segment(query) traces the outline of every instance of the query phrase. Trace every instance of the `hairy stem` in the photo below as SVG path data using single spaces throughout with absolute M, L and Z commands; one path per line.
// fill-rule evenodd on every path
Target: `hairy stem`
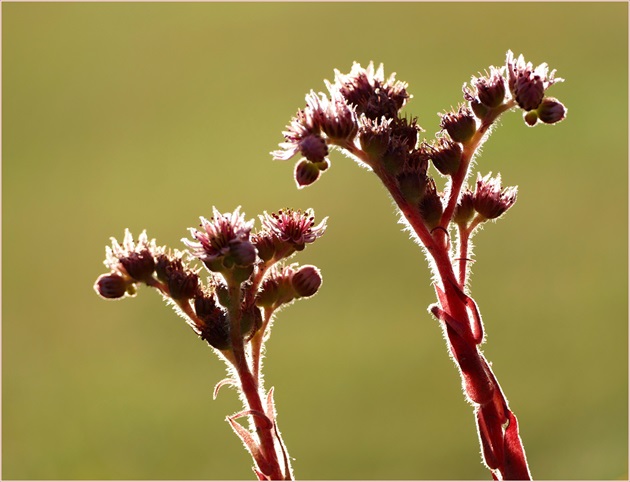
M 235 362 L 235 366 L 241 385 L 241 389 L 246 399 L 249 410 L 255 413 L 266 414 L 261 395 L 261 389 L 258 378 L 253 375 L 249 368 L 241 330 L 241 295 L 240 284 L 228 281 L 230 301 L 228 308 L 231 326 L 231 339 Z M 267 424 L 262 416 L 251 416 L 260 444 L 260 452 L 265 462 L 256 460 L 259 470 L 271 480 L 285 480 L 276 450 L 274 435 L 274 421 L 269 419 Z

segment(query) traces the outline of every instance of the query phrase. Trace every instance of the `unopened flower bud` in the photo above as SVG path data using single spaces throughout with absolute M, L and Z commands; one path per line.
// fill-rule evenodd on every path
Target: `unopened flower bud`
M 201 333 L 201 338 L 216 349 L 223 350 L 228 349 L 231 345 L 229 320 L 225 311 L 216 304 L 214 296 L 205 294 L 199 294 L 194 301 L 194 306 L 196 315 L 204 324 L 197 327 Z
M 440 126 L 447 131 L 453 141 L 464 143 L 471 139 L 476 131 L 476 121 L 472 112 L 466 107 L 460 107 L 458 113 L 450 112 L 442 115 Z
M 321 170 L 315 164 L 305 159 L 303 159 L 296 164 L 294 173 L 294 177 L 298 188 L 300 189 L 313 183 L 319 179 Z
M 454 211 L 453 220 L 456 224 L 461 225 L 467 225 L 473 218 L 475 213 L 473 201 L 473 194 L 470 190 L 466 190 L 462 192 L 462 193 Z
M 493 178 L 490 173 L 483 178 L 478 174 L 477 182 L 473 202 L 475 210 L 480 214 L 487 219 L 496 219 L 506 212 L 516 201 L 517 187 L 502 188 L 500 174 Z
M 249 240 L 236 239 L 229 241 L 229 257 L 233 259 L 235 266 L 244 267 L 253 265 L 256 259 L 256 249 L 252 243 Z
M 537 108 L 540 104 L 544 96 L 545 87 L 542 78 L 537 75 L 525 73 L 521 73 L 516 77 L 514 91 L 515 99 L 519 106 L 526 111 L 529 111 Z
M 173 271 L 169 277 L 168 286 L 171 298 L 175 300 L 185 300 L 193 298 L 198 294 L 199 284 L 199 278 L 197 274 L 192 272 L 187 272 L 183 271 Z
M 305 265 L 297 270 L 291 279 L 292 284 L 295 290 L 300 297 L 309 297 L 314 295 L 320 287 L 322 283 L 322 277 L 317 267 L 310 265 Z
M 306 158 L 312 162 L 318 162 L 323 161 L 328 154 L 328 148 L 324 139 L 320 136 L 316 134 L 310 134 L 299 142 L 300 151 Z
M 544 98 L 537 110 L 538 117 L 543 123 L 552 124 L 559 122 L 565 118 L 566 114 L 566 107 L 555 98 Z
M 246 341 L 249 341 L 254 334 L 258 331 L 262 325 L 262 314 L 260 309 L 256 306 L 252 305 L 242 313 L 241 322 L 241 334 Z
M 273 234 L 263 232 L 253 236 L 252 240 L 257 251 L 259 257 L 262 261 L 266 262 L 270 260 L 275 256 L 276 252 L 276 245 L 277 241 Z
M 125 296 L 131 283 L 122 276 L 116 273 L 106 274 L 100 275 L 95 283 L 94 288 L 98 295 L 106 299 L 119 299 Z
M 492 67 L 490 75 L 487 77 L 482 77 L 474 80 L 473 83 L 477 90 L 477 97 L 481 103 L 490 108 L 495 108 L 504 103 L 506 91 L 505 80 L 499 69 Z
M 473 99 L 469 101 L 470 107 L 475 116 L 480 119 L 483 119 L 487 114 L 490 110 L 486 105 L 482 104 L 479 100 L 475 99 Z
M 460 144 L 455 142 L 451 142 L 443 138 L 438 141 L 438 145 L 433 147 L 429 150 L 432 161 L 437 170 L 444 175 L 448 175 L 451 176 L 457 172 L 461 163 L 462 153 L 462 148 Z
M 372 159 L 379 159 L 387 150 L 389 145 L 392 119 L 381 119 L 381 121 L 373 121 L 365 117 L 362 118 L 362 124 L 359 133 L 359 139 L 361 147 Z
M 536 110 L 532 110 L 528 112 L 527 111 L 523 113 L 523 118 L 525 122 L 528 126 L 532 127 L 536 125 L 538 121 L 538 114 Z
M 405 171 L 397 176 L 398 186 L 405 199 L 409 202 L 413 204 L 419 203 L 425 192 L 426 185 L 428 181 L 426 175 L 415 171 Z
M 440 195 L 437 191 L 434 180 L 430 178 L 427 185 L 424 196 L 419 204 L 419 210 L 423 220 L 429 229 L 433 229 L 438 225 L 443 213 L 443 206 Z
M 152 277 L 155 267 L 155 261 L 151 252 L 147 249 L 137 252 L 132 252 L 126 255 L 120 257 L 120 262 L 123 266 L 126 272 L 136 281 L 145 281 Z

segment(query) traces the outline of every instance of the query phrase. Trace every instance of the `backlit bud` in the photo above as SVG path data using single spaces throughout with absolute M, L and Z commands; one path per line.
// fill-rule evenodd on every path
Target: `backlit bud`
M 490 173 L 483 178 L 478 174 L 477 182 L 473 202 L 475 210 L 480 214 L 487 219 L 496 219 L 506 212 L 516 201 L 517 187 L 502 188 L 500 174 L 493 178 Z
M 192 272 L 181 271 L 173 271 L 169 277 L 168 282 L 168 286 L 171 298 L 175 300 L 184 300 L 193 298 L 198 294 L 199 284 L 199 278 L 197 274 Z
M 433 229 L 438 225 L 443 213 L 443 206 L 440 195 L 437 191 L 434 180 L 430 178 L 427 185 L 424 196 L 419 204 L 420 213 L 425 223 L 429 229 Z
M 566 107 L 555 98 L 544 98 L 537 110 L 538 117 L 543 123 L 552 124 L 559 122 L 565 118 L 566 114 Z
M 461 162 L 462 152 L 462 148 L 459 143 L 451 142 L 444 138 L 440 138 L 436 146 L 430 146 L 429 151 L 431 159 L 437 170 L 444 175 L 454 175 L 458 170 Z
M 300 141 L 299 144 L 300 151 L 306 158 L 312 162 L 322 162 L 328 154 L 328 148 L 324 139 L 317 134 L 310 134 Z
M 120 275 L 115 273 L 114 273 L 100 275 L 95 283 L 94 288 L 98 295 L 106 299 L 116 299 L 123 298 L 127 292 L 130 282 Z
M 291 280 L 293 286 L 295 290 L 300 297 L 309 297 L 314 295 L 320 287 L 322 283 L 322 277 L 317 267 L 310 265 L 305 265 L 298 269 L 293 276 Z
M 305 159 L 303 159 L 297 163 L 295 167 L 294 176 L 297 186 L 300 189 L 313 183 L 319 179 L 321 170 L 315 164 Z
M 525 122 L 528 126 L 532 127 L 536 125 L 538 120 L 538 114 L 536 110 L 532 110 L 528 112 L 526 110 L 523 114 L 523 118 Z
M 476 130 L 476 121 L 472 112 L 466 107 L 463 106 L 459 108 L 458 112 L 449 112 L 441 115 L 441 119 L 440 126 L 447 131 L 453 141 L 464 143 L 471 139 Z
M 466 225 L 472 220 L 475 213 L 473 201 L 473 192 L 467 189 L 468 190 L 463 191 L 457 204 L 454 212 L 453 219 L 454 222 L 459 225 Z

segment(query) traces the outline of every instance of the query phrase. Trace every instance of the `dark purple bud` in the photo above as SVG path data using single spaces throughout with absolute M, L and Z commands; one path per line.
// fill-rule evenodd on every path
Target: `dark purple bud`
M 243 311 L 241 319 L 241 333 L 245 341 L 249 341 L 262 325 L 262 314 L 260 309 L 257 306 L 253 305 L 247 309 Z
M 120 262 L 130 277 L 137 281 L 147 281 L 152 277 L 155 267 L 155 261 L 152 253 L 147 249 L 137 252 L 131 252 L 126 255 L 119 258 Z
M 477 128 L 475 118 L 471 110 L 463 106 L 459 108 L 458 112 L 450 112 L 441 115 L 441 119 L 440 126 L 447 131 L 453 141 L 464 143 L 471 139 L 475 133 Z
M 119 299 L 125 296 L 131 283 L 126 280 L 121 275 L 114 273 L 100 275 L 95 283 L 94 288 L 98 295 L 106 299 Z
M 412 171 L 405 171 L 400 174 L 397 177 L 398 186 L 403 196 L 409 203 L 414 204 L 419 203 L 425 193 L 426 185 L 428 181 L 426 175 L 420 172 Z
M 295 290 L 300 297 L 309 297 L 314 295 L 319 289 L 322 283 L 322 277 L 317 267 L 310 265 L 305 265 L 298 269 L 293 276 L 291 280 L 293 286 Z
M 271 233 L 266 233 L 265 232 L 256 234 L 251 238 L 256 249 L 259 257 L 262 261 L 266 262 L 270 260 L 275 256 L 276 252 L 276 248 L 277 240 L 275 236 Z
M 235 265 L 241 267 L 250 266 L 254 264 L 256 259 L 256 250 L 253 244 L 249 240 L 235 239 L 229 242 L 230 251 L 228 256 L 233 259 Z
M 444 138 L 440 138 L 435 146 L 431 146 L 429 150 L 429 154 L 434 165 L 439 172 L 444 175 L 451 176 L 457 172 L 461 164 L 462 152 L 462 148 L 460 144 L 455 142 L 452 142 Z
M 473 202 L 475 210 L 480 214 L 487 219 L 495 219 L 499 217 L 503 214 L 515 203 L 517 194 L 517 187 L 502 188 L 500 174 L 493 178 L 490 173 L 483 178 L 478 174 L 477 182 Z
M 454 212 L 453 219 L 454 222 L 459 225 L 467 225 L 473 218 L 475 213 L 473 192 L 467 189 L 468 190 L 463 191 L 457 204 Z
M 526 111 L 529 111 L 537 108 L 543 100 L 545 88 L 543 81 L 539 76 L 533 75 L 529 76 L 521 73 L 516 77 L 514 92 L 516 101 L 520 107 Z
M 532 127 L 536 125 L 538 121 L 538 114 L 536 110 L 533 110 L 528 112 L 526 110 L 523 114 L 523 118 L 526 124 L 530 127 Z
M 327 143 L 322 137 L 317 134 L 312 134 L 307 136 L 299 142 L 300 151 L 310 162 L 322 162 L 329 153 Z
M 505 80 L 500 71 L 492 66 L 490 76 L 478 78 L 473 80 L 473 84 L 476 88 L 479 101 L 486 106 L 490 108 L 495 108 L 504 103 L 506 91 Z
M 361 147 L 372 159 L 378 159 L 385 153 L 389 145 L 390 140 L 391 126 L 392 119 L 377 121 L 373 121 L 363 116 L 359 134 L 359 139 Z
M 319 179 L 321 171 L 315 164 L 311 162 L 306 159 L 303 159 L 296 164 L 294 173 L 294 177 L 298 188 L 300 189 L 313 183 Z
M 550 124 L 554 124 L 563 120 L 566 115 L 566 107 L 555 98 L 544 98 L 537 110 L 538 117 L 543 123 Z
M 175 300 L 184 300 L 191 299 L 199 294 L 199 278 L 197 274 L 192 272 L 178 271 L 174 271 L 169 275 L 168 286 L 171 298 Z
M 429 178 L 425 192 L 423 197 L 419 204 L 419 210 L 424 222 L 429 229 L 434 229 L 438 225 L 443 213 L 443 206 L 440 194 L 438 193 L 433 179 Z

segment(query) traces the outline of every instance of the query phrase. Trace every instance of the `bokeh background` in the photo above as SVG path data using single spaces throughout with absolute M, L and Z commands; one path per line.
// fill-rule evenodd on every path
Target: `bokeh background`
M 136 234 L 145 228 L 159 243 L 181 248 L 180 238 L 216 205 L 223 213 L 241 205 L 248 217 L 285 207 L 314 208 L 318 217 L 330 216 L 328 233 L 295 260 L 321 267 L 325 283 L 316 298 L 298 303 L 281 312 L 267 349 L 266 384 L 275 386 L 280 424 L 300 479 L 490 479 L 481 462 L 471 407 L 463 400 L 458 373 L 448 356 L 439 326 L 425 310 L 434 299 L 423 254 L 401 229 L 391 201 L 373 175 L 334 152 L 330 170 L 312 187 L 298 191 L 292 179 L 292 162 L 272 161 L 269 153 L 282 140 L 281 132 L 310 89 L 323 90 L 335 67 L 347 73 L 353 62 L 382 62 L 408 84 L 414 97 L 407 108 L 432 137 L 439 127 L 437 113 L 460 102 L 462 84 L 490 65 L 501 65 L 509 48 L 537 64 L 547 61 L 566 81 L 550 90 L 570 108 L 567 120 L 556 126 L 525 127 L 519 112 L 506 114 L 478 159 L 481 172 L 500 171 L 506 185 L 519 185 L 519 200 L 508 216 L 478 234 L 472 288 L 484 317 L 489 340 L 484 348 L 519 420 L 533 476 L 539 479 L 623 479 L 628 477 L 627 162 L 628 6 L 624 3 L 492 3 L 150 4 L 12 3 L 2 5 L 3 117 L 2 222 L 2 458 L 4 479 L 252 479 L 250 460 L 224 419 L 241 408 L 235 392 L 226 388 L 214 402 L 211 388 L 224 376 L 224 366 L 154 292 L 142 287 L 136 299 L 106 303 L 92 291 L 111 235 L 120 239 L 126 226 Z

